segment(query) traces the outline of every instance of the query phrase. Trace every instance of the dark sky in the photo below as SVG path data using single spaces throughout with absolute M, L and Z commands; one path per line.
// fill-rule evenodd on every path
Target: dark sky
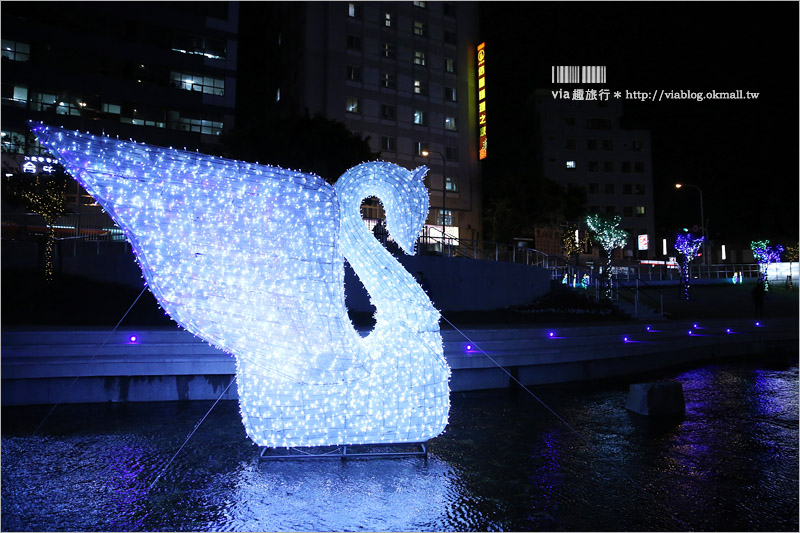
M 513 161 L 515 139 L 522 139 L 519 107 L 535 88 L 552 89 L 551 65 L 607 65 L 607 88 L 613 91 L 639 90 L 744 91 L 759 92 L 758 100 L 626 102 L 624 122 L 631 127 L 648 129 L 652 131 L 656 229 L 674 229 L 699 219 L 699 197 L 696 190 L 675 191 L 676 180 L 694 184 L 703 190 L 705 214 L 712 237 L 723 239 L 767 239 L 785 244 L 798 240 L 798 45 L 798 3 L 794 2 L 544 2 L 484 2 L 481 9 L 481 36 L 487 43 L 487 83 L 493 96 L 489 118 L 493 133 L 493 155 Z M 486 180 L 490 180 L 493 166 L 487 167 Z

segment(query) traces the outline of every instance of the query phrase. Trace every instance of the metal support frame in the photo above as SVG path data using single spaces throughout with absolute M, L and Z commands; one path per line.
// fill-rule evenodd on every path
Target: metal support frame
M 413 457 L 427 457 L 427 448 L 425 443 L 392 443 L 388 444 L 368 444 L 303 447 L 278 448 L 262 447 L 259 455 L 260 461 L 291 460 L 336 459 L 344 460 L 349 459 L 386 458 Z

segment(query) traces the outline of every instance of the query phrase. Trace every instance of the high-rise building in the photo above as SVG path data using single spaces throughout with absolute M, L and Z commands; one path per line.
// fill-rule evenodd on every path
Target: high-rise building
M 652 144 L 649 130 L 625 130 L 620 123 L 623 111 L 621 101 L 603 96 L 590 100 L 581 100 L 554 98 L 550 91 L 536 91 L 538 152 L 543 176 L 565 186 L 572 185 L 583 187 L 587 193 L 588 214 L 621 215 L 621 226 L 631 236 L 623 253 L 626 258 L 641 259 L 652 258 L 661 253 L 656 249 L 653 204 Z
M 232 127 L 235 115 L 238 26 L 238 4 L 226 2 L 3 2 L 2 7 L 2 146 L 4 168 L 18 171 L 26 161 L 33 161 L 37 165 L 25 167 L 32 172 L 42 172 L 37 158 L 46 156 L 28 129 L 26 120 L 42 121 L 46 124 L 165 146 L 194 149 L 218 143 L 219 135 Z M 92 202 L 91 198 L 70 189 L 67 200 L 73 203 Z
M 369 139 L 370 148 L 383 159 L 411 169 L 424 164 L 430 168 L 426 182 L 430 190 L 431 207 L 426 230 L 434 242 L 440 240 L 443 225 L 448 238 L 481 240 L 481 178 L 479 165 L 476 72 L 478 19 L 477 3 L 421 2 L 318 2 L 242 3 L 242 22 L 260 33 L 247 52 L 259 81 L 240 86 L 240 99 L 257 104 L 268 98 L 276 113 L 319 115 L 343 123 L 352 132 Z M 380 218 L 380 205 L 366 203 L 364 209 Z

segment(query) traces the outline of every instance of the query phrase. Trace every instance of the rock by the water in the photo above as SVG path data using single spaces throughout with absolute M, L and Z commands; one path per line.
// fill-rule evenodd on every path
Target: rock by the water
M 680 415 L 685 413 L 685 404 L 681 382 L 669 381 L 667 382 L 647 383 L 631 384 L 625 408 L 641 415 L 656 416 Z

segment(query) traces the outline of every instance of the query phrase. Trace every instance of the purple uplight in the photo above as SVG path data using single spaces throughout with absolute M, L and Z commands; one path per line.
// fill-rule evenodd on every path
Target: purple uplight
M 629 339 L 626 335 L 625 337 L 624 335 L 623 340 L 625 343 L 629 342 Z
M 552 338 L 554 337 L 555 333 L 552 331 L 551 330 L 548 334 L 549 337 Z
M 130 343 L 137 343 L 139 339 L 137 335 L 133 334 L 129 336 L 128 341 Z
M 465 347 L 465 351 L 470 352 L 471 352 L 473 348 L 471 344 L 467 344 Z

